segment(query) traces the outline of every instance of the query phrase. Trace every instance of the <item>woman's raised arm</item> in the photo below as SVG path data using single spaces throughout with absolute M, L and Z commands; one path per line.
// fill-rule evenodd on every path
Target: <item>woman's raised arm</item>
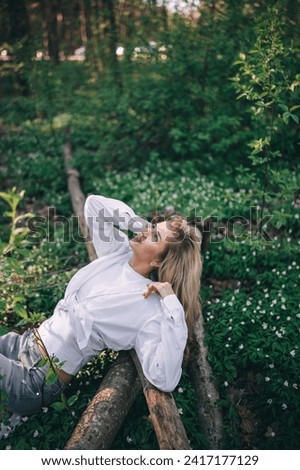
M 118 250 L 123 251 L 127 250 L 129 241 L 127 235 L 121 230 L 130 230 L 137 233 L 145 228 L 148 222 L 135 214 L 133 210 L 126 204 L 119 200 L 97 195 L 90 195 L 86 200 L 84 212 L 86 220 L 95 249 L 97 253 L 98 257 L 112 253 Z

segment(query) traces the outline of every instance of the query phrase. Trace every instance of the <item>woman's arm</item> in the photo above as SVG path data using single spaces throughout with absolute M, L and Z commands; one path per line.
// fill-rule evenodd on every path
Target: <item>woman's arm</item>
M 184 311 L 182 306 L 175 294 L 163 283 L 151 283 L 144 295 L 146 299 L 150 291 L 155 291 L 160 295 L 165 295 L 161 300 L 163 314 L 162 318 L 149 319 L 142 327 L 137 336 L 135 347 L 136 352 L 146 377 L 152 384 L 162 391 L 169 392 L 173 391 L 177 385 L 181 376 L 183 355 L 187 340 L 187 328 L 184 316 Z
M 120 250 L 126 250 L 128 247 L 128 237 L 120 230 L 130 230 L 136 233 L 144 229 L 148 222 L 136 215 L 130 207 L 121 201 L 114 199 L 98 195 L 90 195 L 86 200 L 84 212 L 86 220 L 94 246 L 98 256 L 102 256 Z

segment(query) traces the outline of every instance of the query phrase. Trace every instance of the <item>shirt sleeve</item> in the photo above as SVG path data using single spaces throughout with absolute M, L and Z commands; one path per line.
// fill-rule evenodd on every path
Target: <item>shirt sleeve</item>
M 139 331 L 136 340 L 135 349 L 143 370 L 145 377 L 155 386 L 159 389 L 165 392 L 172 392 L 178 384 L 181 376 L 183 356 L 188 336 L 183 307 L 174 293 L 161 299 L 162 311 L 162 317 L 157 316 L 148 320 Z
M 86 222 L 89 228 L 90 234 L 98 257 L 117 251 L 124 251 L 128 249 L 129 240 L 123 230 L 130 230 L 137 233 L 145 229 L 148 222 L 135 214 L 133 210 L 127 205 L 121 201 L 114 199 L 98 195 L 89 195 L 85 203 L 84 213 Z

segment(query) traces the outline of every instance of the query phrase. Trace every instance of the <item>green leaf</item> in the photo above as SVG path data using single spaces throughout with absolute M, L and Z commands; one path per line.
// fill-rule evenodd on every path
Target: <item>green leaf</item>
M 51 385 L 57 382 L 58 378 L 57 374 L 50 368 L 46 374 L 46 383 L 50 385 Z
M 290 112 L 288 111 L 286 112 L 284 112 L 282 116 L 283 120 L 285 123 L 286 124 L 288 123 L 289 119 L 291 116 Z
M 10 211 L 6 211 L 5 210 L 4 215 L 10 218 L 13 218 L 14 216 L 14 212 Z
M 72 395 L 72 396 L 68 398 L 67 403 L 70 408 L 78 399 L 78 395 L 76 394 L 77 395 Z
M 27 212 L 29 213 L 21 214 L 19 216 L 15 217 L 14 221 L 17 222 L 18 222 L 24 219 L 33 217 L 35 215 L 31 212 Z
M 22 304 L 16 303 L 14 306 L 14 310 L 17 314 L 17 315 L 26 320 L 28 320 L 28 315 L 26 310 Z
M 279 106 L 283 111 L 288 112 L 289 112 L 289 109 L 285 104 L 281 103 L 280 102 Z
M 300 107 L 300 105 L 295 105 L 296 106 L 292 106 L 290 109 L 291 112 L 297 110 L 295 109 L 299 109 Z
M 28 324 L 28 320 L 27 319 L 24 319 L 20 320 L 17 324 L 17 326 L 24 326 Z
M 40 368 L 41 367 L 42 367 L 46 365 L 48 361 L 46 358 L 42 358 L 39 362 L 38 364 Z
M 60 411 L 66 409 L 66 405 L 62 402 L 56 402 L 52 404 L 51 403 L 51 407 L 57 411 Z

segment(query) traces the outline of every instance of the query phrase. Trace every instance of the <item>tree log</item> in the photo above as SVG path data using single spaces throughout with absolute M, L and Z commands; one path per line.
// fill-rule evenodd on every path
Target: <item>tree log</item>
M 155 387 L 145 378 L 138 358 L 134 350 L 131 351 L 131 356 L 136 366 L 143 387 L 143 391 L 146 399 L 152 422 L 160 449 L 169 450 L 187 450 L 191 449 L 184 427 L 174 400 L 171 393 L 166 393 L 159 390 Z
M 205 335 L 203 318 L 201 314 L 194 328 L 195 339 L 191 349 L 190 358 L 188 364 L 188 370 L 190 379 L 194 387 L 197 399 L 197 411 L 199 419 L 199 429 L 206 438 L 210 449 L 222 449 L 223 431 L 222 415 L 217 403 L 219 396 L 217 389 L 213 381 L 213 376 L 211 368 L 207 359 L 207 348 L 205 345 Z
M 141 385 L 135 368 L 129 354 L 124 352 L 119 354 L 118 358 L 107 373 L 95 395 L 88 405 L 72 435 L 65 447 L 66 450 L 84 450 L 109 449 L 117 434 L 131 406 L 141 389 Z
M 85 197 L 81 190 L 80 179 L 80 175 L 78 171 L 72 167 L 72 153 L 71 144 L 68 138 L 64 144 L 64 157 L 65 171 L 67 175 L 67 181 L 69 194 L 70 194 L 73 211 L 78 221 L 78 225 L 82 236 L 85 242 L 86 248 L 88 252 L 88 256 L 90 261 L 96 260 L 97 256 L 89 234 L 88 228 L 85 221 L 84 214 Z M 67 129 L 65 133 L 67 137 L 69 133 Z

